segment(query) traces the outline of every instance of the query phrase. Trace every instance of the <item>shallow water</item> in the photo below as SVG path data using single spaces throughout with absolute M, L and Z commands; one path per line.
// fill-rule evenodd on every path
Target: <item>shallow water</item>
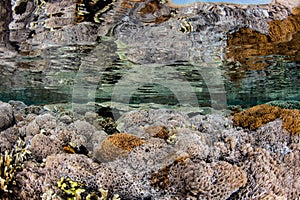
M 288 21 L 278 21 L 266 35 L 249 29 L 240 29 L 223 33 L 220 29 L 221 25 L 209 24 L 205 30 L 200 30 L 204 26 L 194 26 L 200 29 L 187 33 L 173 26 L 178 25 L 177 19 L 171 20 L 162 25 L 136 27 L 136 28 L 126 32 L 127 27 L 133 26 L 132 22 L 118 25 L 114 37 L 104 37 L 99 43 L 54 45 L 46 44 L 42 49 L 38 46 L 31 51 L 17 50 L 18 46 L 10 40 L 11 32 L 8 31 L 2 34 L 0 46 L 0 100 L 5 101 L 12 100 L 20 100 L 28 104 L 43 104 L 69 102 L 86 103 L 95 101 L 99 103 L 115 102 L 137 106 L 147 104 L 154 104 L 160 107 L 178 106 L 197 107 L 210 107 L 220 108 L 229 105 L 241 105 L 245 107 L 274 100 L 300 100 L 299 35 L 299 16 L 294 16 Z M 287 26 L 287 22 L 291 22 L 293 29 Z M 273 28 L 281 31 L 274 34 Z

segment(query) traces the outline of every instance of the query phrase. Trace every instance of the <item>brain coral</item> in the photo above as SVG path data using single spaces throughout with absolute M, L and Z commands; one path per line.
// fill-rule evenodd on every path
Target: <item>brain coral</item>
M 278 118 L 282 120 L 283 122 L 283 127 L 291 133 L 298 134 L 300 133 L 300 111 L 296 109 L 282 109 L 278 107 L 265 104 L 261 104 L 263 105 L 258 105 L 250 108 L 244 111 L 237 113 L 233 116 L 233 121 L 235 126 L 239 126 L 245 128 L 249 128 L 250 130 L 254 130 L 269 122 L 273 121 Z
M 93 156 L 96 160 L 104 162 L 110 161 L 115 159 L 115 158 L 127 156 L 129 152 L 133 150 L 136 147 L 141 145 L 145 143 L 145 141 L 133 135 L 126 133 L 117 133 L 107 137 L 107 138 L 103 140 L 101 144 L 100 144 L 94 149 Z

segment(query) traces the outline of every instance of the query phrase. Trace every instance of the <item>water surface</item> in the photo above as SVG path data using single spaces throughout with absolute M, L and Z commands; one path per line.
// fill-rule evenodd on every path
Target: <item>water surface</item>
M 243 4 L 267 4 L 272 2 L 272 0 L 171 0 L 172 4 L 181 5 L 186 5 L 191 4 L 197 2 L 207 2 L 222 3 L 226 3 Z
M 186 18 L 172 18 L 164 22 L 150 25 L 144 25 L 136 23 L 137 19 L 133 15 L 132 19 L 127 16 L 122 23 L 116 24 L 113 34 L 91 42 L 69 43 L 65 40 L 59 43 L 44 42 L 42 47 L 38 45 L 34 46 L 31 50 L 27 50 L 17 42 L 12 40 L 15 30 L 7 30 L 1 33 L 0 54 L 0 101 L 21 100 L 27 104 L 72 103 L 85 104 L 96 102 L 105 105 L 109 103 L 128 105 L 137 108 L 147 105 L 154 107 L 190 108 L 201 107 L 210 107 L 221 108 L 228 105 L 241 105 L 245 107 L 275 100 L 300 100 L 300 64 L 299 43 L 300 39 L 299 24 L 299 15 L 292 16 L 285 20 L 278 20 L 263 23 L 260 27 L 261 21 L 250 20 L 248 27 L 242 28 L 241 18 L 228 18 L 227 22 L 208 14 Z

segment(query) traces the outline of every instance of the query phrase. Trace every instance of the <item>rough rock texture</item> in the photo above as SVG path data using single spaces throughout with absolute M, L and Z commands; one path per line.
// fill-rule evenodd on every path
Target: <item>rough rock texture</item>
M 19 137 L 23 137 L 28 145 L 32 155 L 29 160 L 25 161 L 23 170 L 17 172 L 15 180 L 18 187 L 9 188 L 13 191 L 14 198 L 8 193 L 4 195 L 9 199 L 39 199 L 48 195 L 58 198 L 63 198 L 63 191 L 57 187 L 57 182 L 63 177 L 82 184 L 85 191 L 82 195 L 86 196 L 90 192 L 98 193 L 100 188 L 109 191 L 109 195 L 119 194 L 122 199 L 145 199 L 162 200 L 201 199 L 253 199 L 258 198 L 297 199 L 299 195 L 299 180 L 300 176 L 299 165 L 300 150 L 299 146 L 300 136 L 289 132 L 284 126 L 284 122 L 280 118 L 269 122 L 254 130 L 233 127 L 234 122 L 230 118 L 215 114 L 207 115 L 196 115 L 191 117 L 179 112 L 167 110 L 145 110 L 130 112 L 126 114 L 119 120 L 121 131 L 132 130 L 133 135 L 118 133 L 109 136 L 86 121 L 77 120 L 66 123 L 60 121 L 61 117 L 60 113 L 52 113 L 39 109 L 40 114 L 25 113 L 29 108 L 25 106 L 21 110 L 15 105 L 13 113 L 19 116 L 19 121 L 11 127 L 0 132 L 1 152 L 14 148 L 15 140 Z M 107 142 L 126 152 L 126 156 L 115 156 L 111 154 L 105 154 L 109 162 L 99 162 L 97 155 L 100 151 L 98 147 Z M 89 153 L 94 154 L 94 158 L 89 157 L 90 154 L 78 154 L 74 151 L 64 152 L 64 145 L 75 142 L 82 145 L 90 145 Z M 37 133 L 27 134 L 28 127 L 37 127 Z M 89 113 L 89 119 L 94 117 Z
M 1 112 L 0 119 L 0 130 L 2 130 L 6 128 L 7 128 L 12 125 L 14 121 L 13 110 L 11 105 L 7 103 L 1 102 L 0 100 L 0 114 Z
M 31 139 L 30 151 L 32 152 L 33 157 L 39 161 L 41 161 L 51 155 L 54 154 L 62 153 L 63 149 L 63 142 L 55 138 L 51 138 L 41 133 L 36 135 Z

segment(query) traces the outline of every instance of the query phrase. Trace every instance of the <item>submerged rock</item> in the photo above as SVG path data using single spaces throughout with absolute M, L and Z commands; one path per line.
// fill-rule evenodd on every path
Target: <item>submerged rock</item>
M 13 108 L 12 107 L 10 104 L 6 103 L 0 101 L 0 130 L 3 130 L 11 126 L 14 122 Z

